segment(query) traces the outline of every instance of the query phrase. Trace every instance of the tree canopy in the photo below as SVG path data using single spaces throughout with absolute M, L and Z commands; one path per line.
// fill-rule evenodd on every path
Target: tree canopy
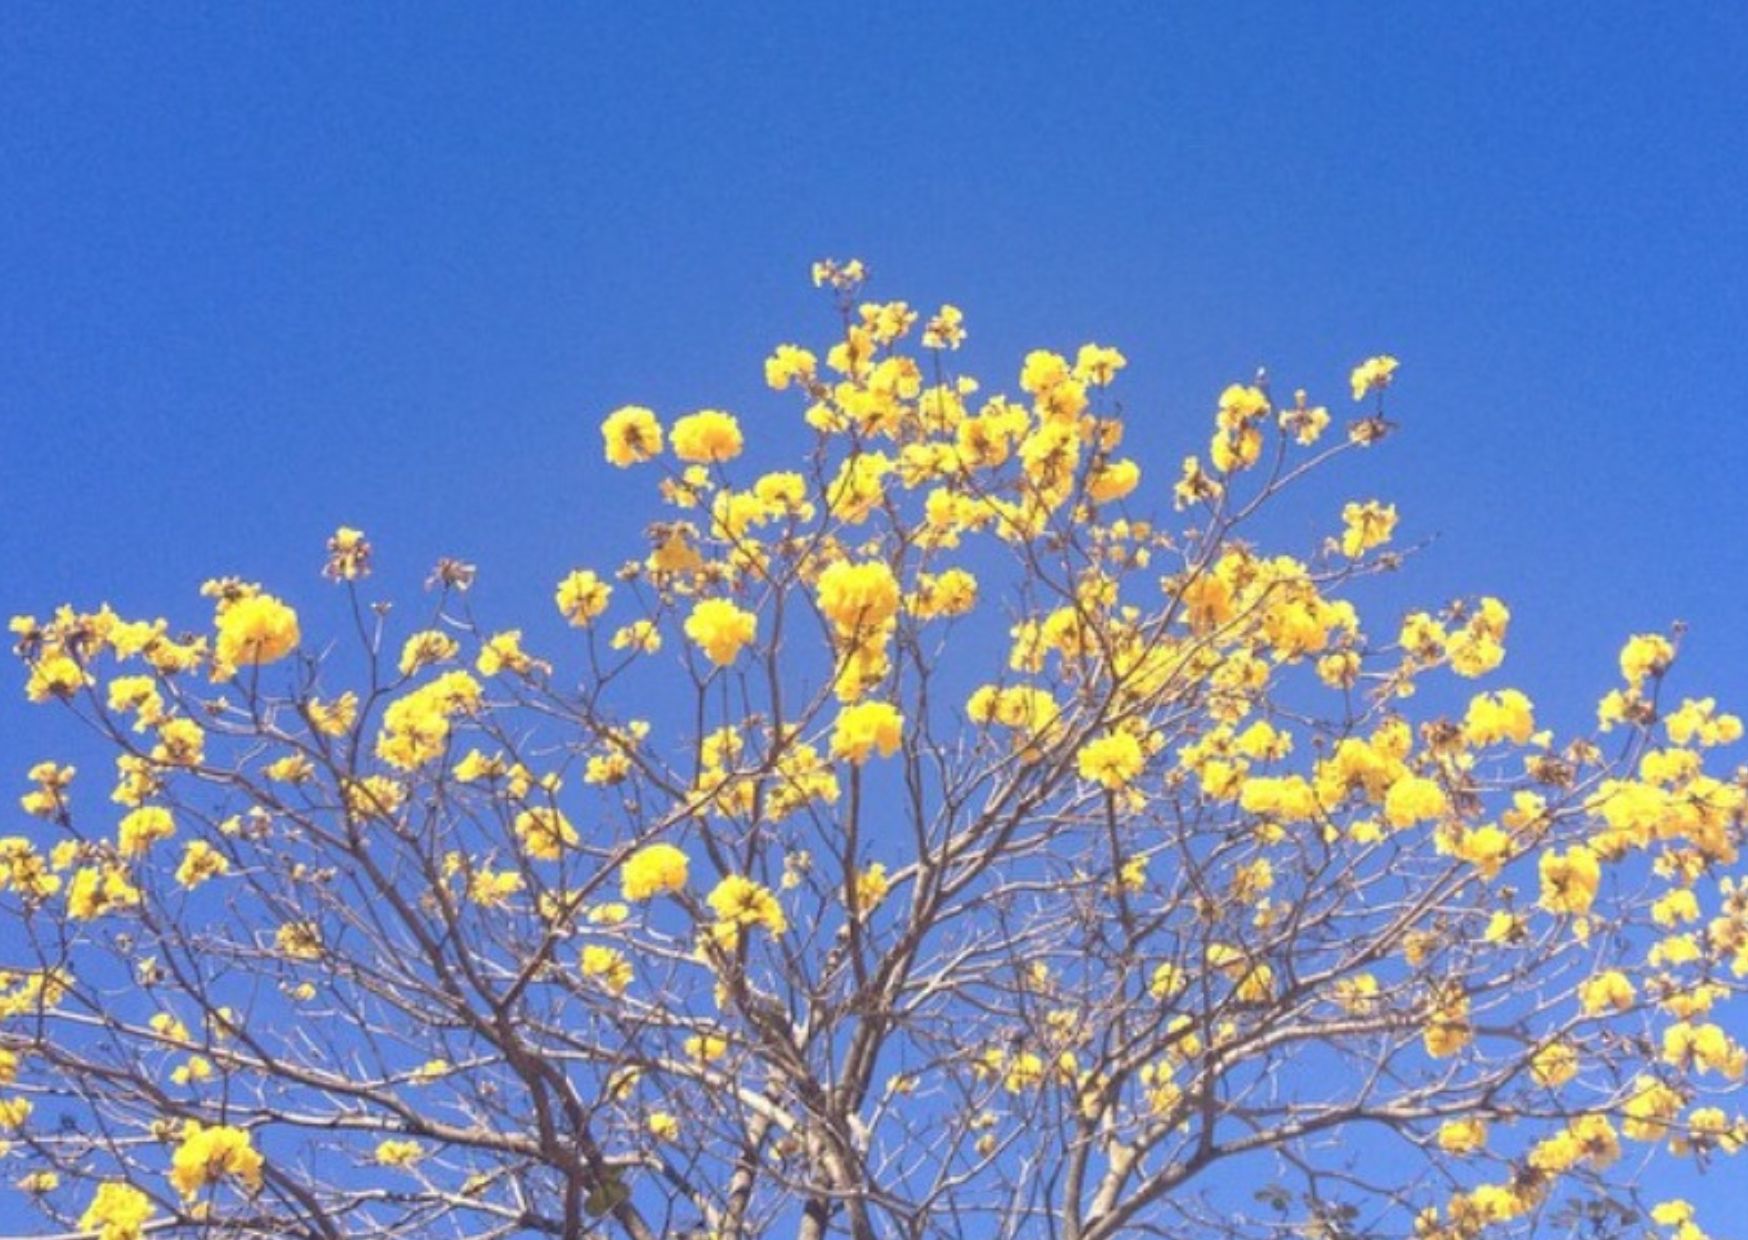
M 476 615 L 475 568 L 445 559 L 418 592 L 381 589 L 366 534 L 342 527 L 326 548 L 332 603 L 298 612 L 268 586 L 229 576 L 205 585 L 212 621 L 198 628 L 73 606 L 11 621 L 28 697 L 77 724 L 42 723 L 18 832 L 0 840 L 0 1109 L 11 1216 L 107 1240 L 152 1236 L 963 1237 L 1644 1235 L 1701 1240 L 1703 1219 L 1656 1187 L 1661 1160 L 1736 1154 L 1748 1129 L 1727 1101 L 1748 1060 L 1721 1017 L 1748 977 L 1748 888 L 1738 874 L 1748 778 L 1716 761 L 1743 725 L 1676 674 L 1680 632 L 1632 634 L 1597 684 L 1597 718 L 1558 730 L 1502 675 L 1511 613 L 1491 596 L 1362 620 L 1354 584 L 1404 565 L 1393 504 L 1357 499 L 1281 550 L 1260 544 L 1260 517 L 1307 477 L 1348 469 L 1392 438 L 1395 358 L 1370 357 L 1333 396 L 1279 395 L 1261 375 L 1218 394 L 1208 440 L 1165 476 L 1124 455 L 1118 348 L 1030 352 L 1010 394 L 993 394 L 957 368 L 965 316 L 867 299 L 860 262 L 815 265 L 837 319 L 825 354 L 783 343 L 765 361 L 766 382 L 799 416 L 751 438 L 730 412 L 619 408 L 602 422 L 603 463 L 650 477 L 649 541 L 556 582 L 566 641 L 541 645 Z M 76 773 L 57 743 L 113 764 Z

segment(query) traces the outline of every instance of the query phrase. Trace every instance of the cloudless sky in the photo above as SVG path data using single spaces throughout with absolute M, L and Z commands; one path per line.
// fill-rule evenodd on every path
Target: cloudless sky
M 795 404 L 762 390 L 760 360 L 782 339 L 821 345 L 834 322 L 806 275 L 814 257 L 861 255 L 875 271 L 873 294 L 966 309 L 968 368 L 1010 391 L 1024 350 L 1094 339 L 1124 348 L 1131 442 L 1161 495 L 1177 459 L 1205 444 L 1215 394 L 1266 363 L 1277 386 L 1338 406 L 1351 364 L 1382 350 L 1404 359 L 1392 407 L 1404 433 L 1344 470 L 1284 549 L 1309 549 L 1347 497 L 1397 501 L 1406 540 L 1437 536 L 1401 583 L 1405 598 L 1498 593 L 1515 612 L 1508 674 L 1568 727 L 1584 726 L 1627 632 L 1692 624 L 1676 686 L 1748 708 L 1748 462 L 1740 394 L 1748 366 L 1748 5 L 669 5 L 18 5 L 0 21 L 0 609 L 44 613 L 60 600 L 201 624 L 200 580 L 236 572 L 316 608 L 323 538 L 342 521 L 369 531 L 387 593 L 408 599 L 438 554 L 479 563 L 481 613 L 507 622 L 550 609 L 551 584 L 573 564 L 609 567 L 639 550 L 650 479 L 600 462 L 599 417 L 631 400 L 671 415 L 709 404 L 736 410 L 753 433 L 795 429 Z M 9 787 L 35 757 L 15 669 L 0 701 L 0 755 Z

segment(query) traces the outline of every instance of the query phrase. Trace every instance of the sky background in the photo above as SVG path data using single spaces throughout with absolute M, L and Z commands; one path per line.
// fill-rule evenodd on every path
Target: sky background
M 875 295 L 966 309 L 968 369 L 1009 391 L 1024 351 L 1096 340 L 1124 348 L 1131 445 L 1161 502 L 1178 458 L 1205 445 L 1215 394 L 1266 363 L 1278 388 L 1339 407 L 1352 363 L 1386 350 L 1404 361 L 1392 408 L 1404 431 L 1288 511 L 1284 549 L 1306 550 L 1335 526 L 1341 500 L 1377 495 L 1400 505 L 1404 540 L 1434 539 L 1400 582 L 1404 601 L 1497 593 L 1515 612 L 1507 672 L 1563 727 L 1585 726 L 1626 633 L 1691 624 L 1676 687 L 1748 708 L 1748 462 L 1738 395 L 1747 364 L 1748 5 L 860 6 L 326 5 L 8 6 L 0 41 L 0 612 L 45 612 L 62 600 L 201 625 L 200 580 L 228 572 L 267 582 L 321 631 L 340 616 L 316 571 L 335 525 L 362 526 L 377 546 L 381 590 L 408 601 L 439 554 L 481 565 L 476 605 L 487 620 L 549 622 L 551 584 L 574 564 L 609 567 L 640 549 L 651 478 L 601 463 L 598 419 L 633 400 L 670 416 L 709 404 L 735 410 L 754 437 L 795 432 L 796 405 L 763 389 L 761 360 L 779 340 L 823 345 L 834 322 L 806 271 L 822 255 L 867 259 Z M 39 754 L 14 671 L 0 707 L 0 758 L 12 784 Z

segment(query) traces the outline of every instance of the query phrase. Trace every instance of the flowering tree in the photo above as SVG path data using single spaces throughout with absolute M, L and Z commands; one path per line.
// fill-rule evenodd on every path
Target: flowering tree
M 665 508 L 636 560 L 569 572 L 555 592 L 570 638 L 543 650 L 474 618 L 471 567 L 444 561 L 411 623 L 375 599 L 367 540 L 344 528 L 328 544 L 334 603 L 317 622 L 244 580 L 211 581 L 212 628 L 194 634 L 100 609 L 11 622 L 31 699 L 76 717 L 114 758 L 114 789 L 50 756 L 30 770 L 27 832 L 0 841 L 0 1122 L 7 1128 L 8 1217 L 109 1240 L 155 1235 L 767 1237 L 1476 1236 L 1497 1231 L 1702 1236 L 1688 1206 L 1644 1190 L 1648 1157 L 1734 1154 L 1748 1126 L 1716 1101 L 1748 1061 L 1717 1015 L 1748 973 L 1748 889 L 1731 877 L 1744 827 L 1745 779 L 1707 773 L 1706 754 L 1743 730 L 1709 700 L 1664 695 L 1678 643 L 1655 633 L 1628 640 L 1593 736 L 1542 731 L 1526 693 L 1486 683 L 1504 659 L 1508 610 L 1489 597 L 1364 627 L 1346 587 L 1398 563 L 1393 506 L 1349 503 L 1333 536 L 1278 555 L 1249 542 L 1256 515 L 1301 479 L 1386 440 L 1393 358 L 1371 358 L 1351 375 L 1359 416 L 1334 433 L 1325 407 L 1238 383 L 1219 396 L 1212 441 L 1165 487 L 1142 487 L 1110 389 L 1126 361 L 1108 346 L 1027 356 L 1015 396 L 986 397 L 951 365 L 966 329 L 952 306 L 923 321 L 904 302 L 863 303 L 861 265 L 819 264 L 842 326 L 826 357 L 783 344 L 765 374 L 804 410 L 794 470 L 749 471 L 734 416 L 621 408 L 602 424 L 607 463 L 648 472 Z

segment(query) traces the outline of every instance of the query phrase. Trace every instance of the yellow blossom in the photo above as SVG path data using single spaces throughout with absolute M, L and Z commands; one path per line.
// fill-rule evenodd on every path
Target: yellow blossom
M 1391 826 L 1402 828 L 1440 817 L 1448 811 L 1448 801 L 1441 787 L 1431 779 L 1414 776 L 1408 776 L 1398 780 L 1390 786 L 1384 805 L 1384 816 Z
M 232 666 L 261 665 L 274 662 L 289 654 L 300 640 L 298 620 L 295 612 L 281 601 L 267 594 L 255 594 L 230 603 L 221 610 L 217 619 L 218 632 L 215 653 L 221 663 Z
M 623 896 L 627 901 L 638 902 L 682 890 L 688 881 L 689 862 L 686 854 L 672 844 L 657 843 L 638 850 L 626 860 L 621 873 L 621 887 Z
M 99 1185 L 93 1198 L 77 1223 L 82 1231 L 95 1232 L 97 1240 L 143 1240 L 145 1225 L 155 1213 L 155 1207 L 147 1195 L 131 1185 L 120 1181 L 105 1181 Z
M 663 432 L 655 414 L 649 409 L 637 406 L 625 406 L 609 414 L 601 426 L 606 460 L 622 469 L 648 460 L 660 454 L 663 448 Z
M 580 969 L 584 976 L 596 979 L 610 994 L 621 995 L 632 981 L 634 976 L 632 966 L 622 953 L 616 949 L 596 944 L 589 944 L 583 948 L 580 960 Z
M 896 752 L 902 740 L 903 718 L 895 707 L 886 702 L 866 702 L 844 707 L 837 716 L 831 742 L 831 756 L 860 765 L 877 752 L 881 757 L 890 757 Z
M 725 600 L 712 598 L 698 602 L 685 622 L 684 631 L 714 664 L 725 667 L 735 662 L 742 648 L 756 639 L 757 617 Z
M 1541 885 L 1540 905 L 1548 911 L 1555 913 L 1582 914 L 1588 911 L 1594 900 L 1600 878 L 1600 867 L 1595 853 L 1582 845 L 1575 845 L 1561 853 L 1550 850 L 1544 853 L 1539 862 Z
M 514 832 L 530 856 L 540 860 L 553 861 L 560 859 L 564 848 L 577 846 L 579 837 L 567 817 L 556 808 L 537 806 L 521 811 L 514 820 Z
M 1484 1122 L 1476 1118 L 1470 1118 L 1444 1122 L 1437 1131 L 1436 1140 L 1440 1148 L 1446 1152 L 1461 1157 L 1474 1153 L 1485 1148 L 1487 1137 L 1487 1128 Z
M 169 810 L 156 806 L 145 806 L 132 811 L 122 819 L 118 829 L 118 852 L 125 858 L 136 858 L 145 854 L 152 843 L 170 837 L 175 831 L 174 821 Z
M 606 610 L 612 591 L 612 587 L 588 570 L 575 570 L 560 582 L 555 595 L 556 604 L 561 614 L 573 627 L 585 627 Z
M 1341 553 L 1350 558 L 1357 558 L 1366 552 L 1389 541 L 1398 519 L 1395 506 L 1382 504 L 1376 501 L 1350 502 L 1342 510 L 1344 529 L 1341 540 Z
M 210 1185 L 228 1178 L 234 1179 L 251 1194 L 260 1189 L 265 1159 L 252 1146 L 249 1134 L 240 1128 L 223 1125 L 207 1126 L 195 1120 L 187 1120 L 183 1127 L 180 1143 L 172 1157 L 169 1179 L 185 1200 L 191 1201 Z
M 1129 786 L 1144 768 L 1146 756 L 1138 739 L 1127 731 L 1113 731 L 1087 742 L 1077 752 L 1077 768 L 1082 779 L 1097 783 L 1111 791 L 1119 791 Z
M 374 1159 L 379 1165 L 403 1169 L 411 1167 L 424 1156 L 424 1148 L 417 1140 L 390 1138 L 379 1143 L 375 1150 Z
M 1368 392 L 1379 391 L 1390 385 L 1400 362 L 1390 355 L 1379 355 L 1368 359 L 1354 368 L 1350 377 L 1354 401 L 1361 400 Z
M 1661 674 L 1674 660 L 1674 647 L 1665 637 L 1654 634 L 1641 634 L 1631 637 L 1621 650 L 1619 660 L 1622 677 L 1636 690 L 1650 677 Z
M 743 449 L 743 438 L 738 422 L 732 415 L 717 410 L 704 410 L 679 419 L 672 428 L 671 439 L 675 454 L 681 461 L 703 463 L 730 461 L 738 456 Z
M 707 902 L 722 923 L 732 927 L 761 926 L 774 935 L 782 935 L 787 928 L 786 918 L 775 896 L 764 886 L 742 875 L 729 875 L 722 879 L 708 895 Z

